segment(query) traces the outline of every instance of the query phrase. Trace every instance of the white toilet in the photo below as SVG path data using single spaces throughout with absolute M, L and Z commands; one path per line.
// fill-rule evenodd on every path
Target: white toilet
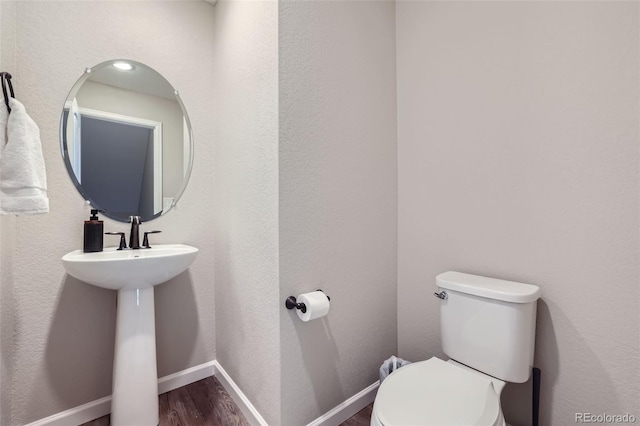
M 500 394 L 506 382 L 522 383 L 529 379 L 533 363 L 537 300 L 541 292 L 537 286 L 455 272 L 447 272 L 437 276 L 438 296 L 441 300 L 440 315 L 443 352 L 453 359 L 446 361 L 435 358 L 410 364 L 395 371 L 384 380 L 377 393 L 371 419 L 371 426 L 505 426 L 505 422 L 500 405 Z

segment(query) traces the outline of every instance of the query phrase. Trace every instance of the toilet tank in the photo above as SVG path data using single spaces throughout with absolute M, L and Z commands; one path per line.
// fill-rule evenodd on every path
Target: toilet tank
M 440 301 L 440 311 L 442 346 L 444 353 L 454 360 L 487 374 L 508 382 L 522 383 L 528 380 L 533 364 L 536 318 L 536 304 L 541 292 L 538 286 L 449 271 L 436 276 L 439 291 L 444 291 L 447 296 Z

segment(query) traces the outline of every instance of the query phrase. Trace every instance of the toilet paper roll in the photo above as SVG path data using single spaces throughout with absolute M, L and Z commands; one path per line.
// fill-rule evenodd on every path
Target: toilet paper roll
M 326 316 L 328 314 L 330 307 L 330 303 L 325 293 L 321 291 L 316 291 L 298 295 L 296 299 L 297 303 L 304 303 L 306 307 L 306 312 L 303 314 L 301 310 L 297 310 L 297 315 L 302 321 L 306 322 Z

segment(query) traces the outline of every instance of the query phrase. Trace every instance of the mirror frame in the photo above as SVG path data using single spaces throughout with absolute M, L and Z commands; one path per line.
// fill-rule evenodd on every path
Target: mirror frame
M 81 183 L 78 180 L 70 160 L 67 143 L 67 117 L 65 117 L 65 109 L 68 103 L 74 100 L 81 87 L 89 78 L 93 69 L 97 69 L 118 62 L 123 61 L 131 63 L 135 65 L 142 66 L 155 72 L 162 77 L 173 90 L 175 95 L 176 100 L 182 111 L 188 134 L 188 142 L 190 146 L 189 152 L 188 163 L 184 162 L 187 166 L 187 170 L 184 174 L 182 183 L 170 206 L 165 210 L 163 205 L 163 210 L 158 214 L 151 218 L 147 218 L 144 222 L 148 222 L 166 214 L 174 208 L 185 191 L 190 179 L 193 167 L 195 146 L 192 125 L 185 106 L 178 92 L 170 82 L 161 74 L 150 66 L 134 60 L 126 59 L 115 59 L 102 62 L 90 68 L 85 68 L 84 72 L 72 87 L 67 96 L 63 105 L 60 121 L 60 146 L 62 158 L 64 162 L 67 173 L 73 184 L 85 201 L 94 208 L 101 210 L 101 214 L 115 221 L 129 223 L 129 216 L 115 215 L 97 204 L 82 187 Z

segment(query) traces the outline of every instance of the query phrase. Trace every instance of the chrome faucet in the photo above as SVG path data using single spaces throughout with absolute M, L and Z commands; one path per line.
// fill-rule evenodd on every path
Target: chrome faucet
M 129 242 L 129 249 L 140 249 L 139 236 L 139 226 L 142 222 L 140 216 L 130 216 L 129 221 L 131 224 L 131 228 Z

